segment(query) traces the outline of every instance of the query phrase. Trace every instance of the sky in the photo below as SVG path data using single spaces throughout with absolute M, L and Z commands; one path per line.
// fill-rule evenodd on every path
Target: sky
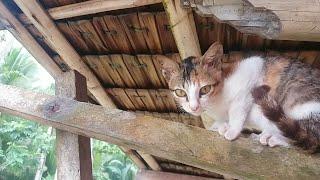
M 9 31 L 5 30 L 1 30 L 0 33 L 0 57 L 4 57 L 12 48 L 23 48 L 22 51 L 24 53 L 28 54 L 37 64 L 39 68 L 36 69 L 38 69 L 36 73 L 37 73 L 37 79 L 33 84 L 34 87 L 46 88 L 47 87 L 54 83 L 54 79 L 50 75 L 32 56 L 22 45 Z

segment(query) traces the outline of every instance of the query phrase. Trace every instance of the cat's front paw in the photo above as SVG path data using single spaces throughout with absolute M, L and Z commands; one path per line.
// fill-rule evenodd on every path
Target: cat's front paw
M 233 140 L 237 138 L 240 134 L 241 133 L 241 129 L 232 127 L 227 123 L 223 123 L 218 129 L 219 134 L 223 136 L 228 140 Z
M 224 137 L 228 140 L 233 140 L 237 138 L 240 134 L 241 133 L 241 129 L 237 128 L 233 128 L 231 127 L 225 132 Z

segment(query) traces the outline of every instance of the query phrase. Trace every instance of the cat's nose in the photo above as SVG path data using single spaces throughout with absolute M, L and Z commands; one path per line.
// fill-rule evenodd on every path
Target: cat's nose
M 190 105 L 190 109 L 193 111 L 197 111 L 199 108 L 200 107 L 198 103 L 197 105 Z

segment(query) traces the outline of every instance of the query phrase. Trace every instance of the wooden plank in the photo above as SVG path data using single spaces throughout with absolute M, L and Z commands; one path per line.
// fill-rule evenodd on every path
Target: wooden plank
M 171 29 L 173 33 L 175 41 L 177 45 L 180 55 L 183 59 L 188 57 L 191 56 L 199 56 L 201 55 L 201 51 L 198 38 L 196 34 L 192 11 L 188 11 L 187 9 L 182 9 L 181 5 L 180 4 L 180 0 L 163 0 L 163 4 L 168 15 Z
M 152 87 L 152 85 L 144 71 L 141 69 L 145 66 L 144 65 L 139 63 L 139 62 L 136 58 L 136 57 L 128 55 L 123 55 L 123 60 L 126 65 L 126 66 L 130 73 L 136 83 L 136 85 L 140 88 Z
M 153 13 L 143 12 L 145 13 L 138 13 L 139 20 L 141 28 L 147 30 L 142 32 L 145 39 L 147 45 L 151 54 L 162 54 L 162 50 L 160 41 L 157 28 L 156 25 L 155 18 Z
M 178 51 L 171 29 L 168 19 L 168 18 L 165 12 L 157 12 L 155 15 L 156 20 L 157 24 L 157 28 L 159 33 L 160 40 L 163 52 L 164 53 L 174 53 L 178 52 Z
M 118 64 L 113 64 L 113 63 L 108 55 L 103 55 L 105 56 L 98 56 L 99 59 L 103 66 L 105 70 L 110 76 L 115 84 L 116 87 L 125 87 L 125 83 L 124 81 L 119 74 L 117 70 L 117 69 L 121 67 L 116 65 Z
M 157 111 L 162 112 L 168 112 L 168 110 L 166 108 L 165 104 L 164 104 L 160 95 L 157 90 L 151 89 L 150 88 L 149 92 L 152 100 L 157 108 Z
M 111 107 L 115 108 L 115 106 L 112 102 L 110 98 L 104 90 L 99 81 L 82 60 L 80 56 L 69 43 L 58 29 L 55 24 L 44 9 L 41 6 L 38 1 L 33 0 L 28 2 L 21 0 L 15 0 L 16 3 L 24 13 L 30 20 L 34 25 L 43 35 L 60 56 L 69 66 L 71 68 L 76 70 L 86 77 L 87 81 L 87 85 L 90 92 L 94 95 L 101 105 L 107 107 Z
M 99 37 L 92 24 L 91 21 L 87 20 L 81 20 L 76 22 L 78 26 L 79 31 L 82 37 L 90 49 L 90 53 L 101 54 L 107 54 L 109 51 L 110 50 L 106 48 L 103 43 Z
M 136 84 L 132 77 L 123 61 L 122 56 L 123 55 L 110 55 L 110 59 L 112 64 L 114 65 L 112 66 L 117 68 L 116 69 L 119 74 L 121 78 L 124 82 L 126 87 L 129 88 L 134 88 L 138 86 Z
M 137 59 L 140 64 L 143 65 L 141 68 L 147 76 L 147 77 L 149 80 L 150 83 L 151 81 L 152 86 L 145 88 L 163 88 L 162 84 L 158 76 L 154 65 L 152 59 L 150 55 L 137 55 Z
M 140 98 L 146 107 L 148 111 L 157 111 L 158 108 L 157 107 L 153 101 L 147 89 L 140 89 L 135 91 L 137 92 L 137 93 Z
M 11 14 L 11 13 L 1 1 L 0 2 L 0 10 L 1 20 L 3 20 L 8 24 L 7 28 L 15 37 L 28 51 L 35 58 L 39 64 L 45 68 L 52 77 L 54 77 L 58 76 L 63 73 L 61 69 L 56 65 L 52 59 L 45 51 L 37 42 L 34 38 L 28 31 L 19 21 L 16 17 Z
M 148 116 L 103 107 L 96 105 L 80 102 L 69 99 L 33 92 L 6 85 L 0 85 L 0 111 L 6 113 L 32 120 L 77 134 L 93 137 L 102 140 L 115 144 L 143 151 L 154 155 L 160 157 L 173 160 L 210 171 L 214 171 L 223 174 L 228 174 L 237 179 L 317 179 L 320 175 L 320 155 L 309 155 L 292 149 L 282 148 L 271 148 L 263 146 L 249 138 L 245 138 L 241 137 L 237 140 L 232 142 L 226 140 L 215 132 L 211 132 L 200 128 L 194 127 L 155 118 Z
M 114 85 L 116 85 L 115 84 L 108 72 L 104 67 L 103 63 L 101 62 L 104 61 L 97 56 L 84 56 L 83 59 L 86 64 L 94 71 L 97 76 L 103 83 L 103 84 L 107 86 Z
M 162 74 L 161 69 L 161 65 L 158 57 L 160 56 L 158 55 L 153 55 L 152 58 L 153 63 L 155 67 L 157 75 L 161 82 L 161 86 L 165 88 L 168 88 L 168 85 L 165 79 Z
M 83 180 L 93 180 L 92 171 L 91 148 L 90 142 L 90 138 L 73 134 L 67 131 L 57 130 L 56 133 L 57 173 L 58 179 Z M 75 71 L 71 71 L 65 73 L 61 76 L 56 79 L 56 94 L 62 97 L 65 97 L 83 102 L 87 102 L 88 100 L 86 84 L 86 80 L 84 76 Z
M 93 24 L 99 35 L 102 40 L 107 48 L 112 52 L 117 53 L 122 53 L 129 54 L 133 53 L 133 50 L 124 30 L 123 29 L 121 24 L 117 16 L 104 16 L 102 17 L 94 17 L 93 20 Z
M 57 25 L 57 26 L 59 29 L 64 35 L 72 45 L 73 47 L 77 49 L 78 52 L 80 52 L 88 54 L 91 51 L 82 37 L 79 31 L 78 29 L 77 31 L 77 25 L 75 22 L 71 22 L 67 23 L 58 22 Z
M 124 29 L 133 49 L 135 53 L 148 53 L 149 51 L 148 47 L 144 38 L 143 33 L 145 33 L 149 30 L 145 27 L 141 27 L 138 17 L 136 13 L 132 14 L 130 14 L 122 15 L 118 16 L 119 19 Z
M 147 108 L 143 101 L 142 102 L 141 96 L 139 96 L 135 89 L 125 89 L 125 91 L 131 101 L 134 105 L 136 109 L 136 110 L 145 111 L 147 110 Z
M 60 7 L 56 7 L 48 10 L 48 12 L 52 18 L 56 20 L 61 19 L 69 18 L 79 16 L 91 14 L 94 14 L 107 11 L 130 8 L 148 5 L 152 4 L 161 3 L 161 0 L 107 0 L 109 1 L 101 0 L 90 0 L 92 1 L 87 1 L 80 3 L 72 4 Z
M 117 100 L 120 104 L 122 104 L 123 109 L 130 110 L 136 110 L 135 106 L 134 105 L 124 90 L 125 89 L 117 88 L 113 88 L 111 89 L 107 89 L 107 91 L 111 93 Z
M 171 90 L 165 89 L 159 89 L 158 91 L 160 96 L 162 99 L 162 100 L 166 106 L 170 113 L 171 112 L 177 112 L 177 108 L 176 104 L 174 100 L 174 96 L 173 98 L 172 95 L 170 91 Z

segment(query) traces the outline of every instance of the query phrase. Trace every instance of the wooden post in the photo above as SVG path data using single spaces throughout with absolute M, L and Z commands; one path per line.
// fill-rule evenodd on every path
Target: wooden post
M 66 131 L 58 130 L 56 132 L 56 140 L 57 162 L 57 173 L 58 179 L 79 180 L 92 180 L 92 162 L 91 157 L 90 138 L 76 135 Z M 56 94 L 60 96 L 68 97 L 82 102 L 86 102 L 88 101 L 86 81 L 85 77 L 76 71 L 71 71 L 65 73 L 56 79 Z

